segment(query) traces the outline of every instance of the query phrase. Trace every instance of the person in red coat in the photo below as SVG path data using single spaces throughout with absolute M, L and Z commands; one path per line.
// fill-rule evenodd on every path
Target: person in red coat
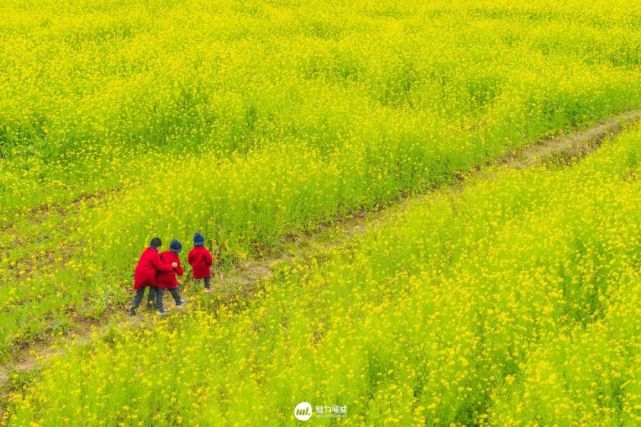
M 180 262 L 179 254 L 182 249 L 182 244 L 177 240 L 172 240 L 169 247 L 171 249 L 160 254 L 160 257 L 163 262 L 177 265 L 170 271 L 160 271 L 156 277 L 158 287 L 157 291 L 160 295 L 161 310 L 165 311 L 162 307 L 162 297 L 165 289 L 168 289 L 172 295 L 175 301 L 177 307 L 182 307 L 186 304 L 181 298 L 178 288 L 180 284 L 176 276 L 182 276 L 184 272 Z
M 159 271 L 170 271 L 176 267 L 176 263 L 165 263 L 161 260 L 157 249 L 162 246 L 161 238 L 156 237 L 151 240 L 150 245 L 141 255 L 134 273 L 134 289 L 136 292 L 132 306 L 130 309 L 130 315 L 134 316 L 144 296 L 145 288 L 150 287 L 150 297 L 155 296 L 155 290 L 157 286 L 156 276 Z M 158 309 L 158 298 L 156 298 L 156 306 Z
M 197 280 L 204 279 L 205 292 L 211 292 L 211 267 L 213 264 L 213 257 L 204 245 L 205 243 L 205 238 L 197 231 L 194 236 L 194 248 L 189 252 L 187 260 L 191 267 L 193 278 Z

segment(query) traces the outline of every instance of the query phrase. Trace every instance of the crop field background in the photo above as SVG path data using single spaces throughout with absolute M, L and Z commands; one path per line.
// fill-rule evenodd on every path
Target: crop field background
M 12 425 L 284 425 L 297 423 L 292 410 L 300 401 L 348 407 L 345 417 L 309 420 L 309 424 L 389 425 L 608 425 L 641 423 L 640 321 L 641 206 L 641 130 L 631 127 L 582 160 L 548 162 L 520 170 L 495 164 L 487 174 L 473 175 L 480 167 L 511 152 L 641 106 L 641 3 L 632 0 L 398 1 L 90 1 L 0 1 L 0 361 L 11 370 L 30 350 L 62 343 L 46 362 L 25 374 L 10 371 L 0 390 L 1 423 Z M 162 319 L 143 316 L 134 327 L 124 320 L 136 258 L 154 235 L 189 243 L 195 230 L 202 231 L 226 273 L 259 258 L 276 259 L 268 278 L 235 290 L 216 280 L 212 296 L 189 285 L 189 311 Z M 400 205 L 404 208 L 367 225 L 361 235 L 331 233 L 332 226 Z M 278 257 L 286 247 L 328 230 L 327 239 L 293 260 Z M 83 333 L 90 325 L 109 326 L 92 335 Z M 83 334 L 82 343 L 64 337 Z
M 443 191 L 391 218 L 344 247 L 320 253 L 305 265 L 284 266 L 257 299 L 208 312 L 206 304 L 193 314 L 160 322 L 154 330 L 110 334 L 90 348 L 70 346 L 69 353 L 46 368 L 39 380 L 14 402 L 17 426 L 24 420 L 63 425 L 80 413 L 89 424 L 106 420 L 127 425 L 146 419 L 149 424 L 186 422 L 198 424 L 277 424 L 290 420 L 297 397 L 349 405 L 347 424 L 476 424 L 486 422 L 499 425 L 530 423 L 573 425 L 637 424 L 641 421 L 638 366 L 641 323 L 640 293 L 641 187 L 635 176 L 641 171 L 641 131 L 635 130 L 575 167 L 560 170 L 541 168 L 520 172 L 498 172 L 492 180 L 473 183 L 462 193 Z

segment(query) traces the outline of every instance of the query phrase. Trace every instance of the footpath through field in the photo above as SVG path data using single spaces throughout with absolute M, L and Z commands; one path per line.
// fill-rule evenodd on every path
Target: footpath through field
M 214 282 L 215 295 L 194 292 L 194 286 L 189 286 L 185 294 L 192 302 L 188 307 L 201 306 L 195 303 L 210 298 L 216 299 L 213 306 L 238 298 L 251 298 L 261 287 L 261 283 L 269 279 L 279 266 L 297 260 L 305 260 L 322 248 L 345 245 L 352 239 L 387 218 L 398 213 L 407 207 L 408 203 L 431 197 L 433 190 L 425 194 L 405 198 L 377 210 L 352 216 L 335 223 L 323 226 L 313 233 L 286 238 L 283 247 L 276 252 L 261 258 L 242 262 Z M 445 185 L 440 189 L 462 190 L 470 179 L 491 179 L 497 170 L 525 168 L 549 161 L 556 161 L 562 164 L 570 164 L 588 154 L 600 146 L 603 141 L 641 119 L 641 110 L 634 110 L 616 115 L 589 128 L 569 134 L 564 134 L 543 139 L 532 145 L 504 155 L 464 175 L 458 176 L 455 182 Z M 122 309 L 94 323 L 84 325 L 71 334 L 50 342 L 24 349 L 10 362 L 0 367 L 0 417 L 7 392 L 21 383 L 24 376 L 40 367 L 49 358 L 63 352 L 66 344 L 89 344 L 95 337 L 103 336 L 114 330 L 137 327 L 154 328 L 153 313 L 141 313 L 136 317 L 130 319 Z M 204 306 L 213 307 L 211 301 Z M 11 379 L 14 374 L 18 380 Z M 176 309 L 172 315 L 179 313 Z

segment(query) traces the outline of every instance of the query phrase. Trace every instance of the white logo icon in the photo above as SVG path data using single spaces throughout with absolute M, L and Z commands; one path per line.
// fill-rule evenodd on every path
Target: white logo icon
M 300 402 L 294 409 L 294 414 L 297 419 L 301 421 L 305 421 L 309 420 L 312 416 L 312 407 L 310 403 L 308 402 Z

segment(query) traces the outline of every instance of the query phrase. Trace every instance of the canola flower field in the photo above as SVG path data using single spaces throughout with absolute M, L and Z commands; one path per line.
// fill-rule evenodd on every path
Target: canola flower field
M 0 5 L 0 273 L 4 298 L 0 299 L 0 358 L 7 360 L 24 345 L 73 330 L 80 321 L 99 318 L 128 301 L 132 264 L 152 235 L 187 241 L 196 229 L 212 239 L 224 267 L 279 247 L 282 237 L 302 233 L 355 212 L 365 211 L 442 184 L 499 154 L 535 141 L 541 137 L 591 123 L 615 112 L 641 107 L 639 56 L 641 5 L 635 1 L 613 0 L 596 4 L 584 1 L 359 1 L 351 2 L 243 1 L 30 1 L 1 0 Z
M 131 275 L 137 257 L 153 235 L 188 242 L 195 229 L 205 233 L 223 268 L 279 249 L 284 239 L 446 184 L 496 157 L 545 137 L 595 122 L 616 112 L 641 108 L 641 4 L 633 0 L 435 1 L 216 1 L 194 0 L 96 1 L 0 0 L 0 361 L 11 361 L 22 349 L 121 312 L 130 299 Z M 639 192 L 637 183 L 640 131 L 634 129 L 579 164 L 503 172 L 456 192 L 441 191 L 336 250 L 320 251 L 313 262 L 282 266 L 253 298 L 223 302 L 194 294 L 190 313 L 155 322 L 139 331 L 116 331 L 85 346 L 74 345 L 10 394 L 1 422 L 11 425 L 281 425 L 295 422 L 291 409 L 300 401 L 347 407 L 347 417 L 325 423 L 380 425 L 509 424 L 607 425 L 641 423 L 637 360 Z
M 299 400 L 348 406 L 348 415 L 340 424 L 364 425 L 635 425 L 640 423 L 641 256 L 638 247 L 641 241 L 641 183 L 641 128 L 635 128 L 573 167 L 543 166 L 527 170 L 498 170 L 490 179 L 479 179 L 461 191 L 443 190 L 408 207 L 341 248 L 322 251 L 307 264 L 285 265 L 255 299 L 219 306 L 214 312 L 204 299 L 198 310 L 163 321 L 151 330 L 113 333 L 88 347 L 69 346 L 67 353 L 51 362 L 33 383 L 15 393 L 5 419 L 12 425 L 65 425 L 80 417 L 85 425 L 280 425 L 295 422 L 291 410 Z

